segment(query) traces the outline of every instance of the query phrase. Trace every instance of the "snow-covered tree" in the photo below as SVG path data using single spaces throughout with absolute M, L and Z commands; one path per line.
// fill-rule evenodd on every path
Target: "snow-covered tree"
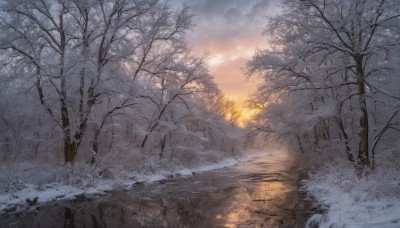
M 224 118 L 218 118 L 220 109 L 207 110 L 208 97 L 221 94 L 207 68 L 205 57 L 197 57 L 192 54 L 185 35 L 193 27 L 192 16 L 187 6 L 175 10 L 167 0 L 131 0 L 91 0 L 87 1 L 69 0 L 56 1 L 46 0 L 18 0 L 1 2 L 0 26 L 3 32 L 0 36 L 1 89 L 2 93 L 0 128 L 5 129 L 0 135 L 1 146 L 5 150 L 3 161 L 43 156 L 53 161 L 63 155 L 64 163 L 71 163 L 78 159 L 98 163 L 105 154 L 121 154 L 142 151 L 150 156 L 156 154 L 163 159 L 165 152 L 183 148 L 193 154 L 212 148 L 231 151 L 235 140 L 228 140 L 228 130 L 236 128 L 226 124 Z M 199 128 L 192 128 L 193 123 L 201 123 Z M 221 145 L 219 138 L 225 139 Z
M 282 5 L 282 14 L 269 19 L 265 34 L 271 37 L 271 47 L 265 50 L 259 50 L 247 66 L 248 74 L 260 73 L 265 82 L 259 87 L 260 100 L 253 102 L 261 105 L 270 122 L 277 121 L 286 126 L 279 129 L 299 135 L 306 139 L 304 130 L 314 135 L 314 141 L 321 137 L 332 140 L 331 133 L 335 132 L 345 144 L 346 152 L 349 160 L 354 161 L 352 151 L 358 150 L 357 157 L 358 163 L 365 167 L 370 165 L 371 142 L 371 114 L 375 112 L 372 104 L 375 98 L 384 94 L 392 100 L 395 96 L 384 87 L 389 83 L 398 83 L 398 80 L 391 81 L 394 75 L 399 76 L 393 69 L 393 64 L 399 59 L 394 54 L 398 49 L 400 38 L 400 9 L 398 3 L 392 0 L 366 0 L 354 1 L 332 0 L 283 0 Z M 380 119 L 376 124 L 373 128 L 379 128 Z M 271 111 L 266 111 L 273 103 Z M 351 148 L 351 143 L 356 144 Z M 298 137 L 299 143 L 302 137 Z M 281 120 L 276 119 L 277 115 Z

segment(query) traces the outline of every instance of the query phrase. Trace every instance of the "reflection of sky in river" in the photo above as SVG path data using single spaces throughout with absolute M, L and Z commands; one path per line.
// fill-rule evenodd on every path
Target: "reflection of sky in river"
M 256 224 L 268 217 L 273 217 L 281 213 L 279 207 L 283 206 L 283 202 L 288 193 L 296 190 L 295 180 L 294 177 L 286 173 L 289 158 L 286 152 L 269 157 L 264 158 L 253 165 L 240 165 L 234 169 L 240 173 L 248 173 L 240 178 L 245 184 L 237 188 L 235 193 L 231 200 L 231 204 L 226 207 L 230 210 L 226 215 L 220 214 L 216 214 L 216 220 L 223 221 L 224 227 L 235 228 L 239 224 L 247 225 Z M 264 222 L 268 224 L 269 220 Z
M 8 227 L 12 224 L 16 227 L 31 227 L 33 223 L 41 227 L 73 227 L 74 223 L 77 227 L 262 227 L 277 227 L 277 223 L 284 221 L 286 226 L 293 228 L 301 227 L 305 219 L 304 210 L 296 207 L 301 203 L 297 193 L 291 191 L 297 188 L 294 175 L 288 173 L 288 157 L 284 154 L 276 154 L 261 158 L 249 163 L 245 163 L 232 168 L 196 174 L 192 177 L 164 180 L 158 183 L 148 185 L 144 183 L 131 189 L 118 191 L 108 195 L 89 199 L 84 197 L 75 201 L 58 201 L 50 205 L 43 205 L 39 209 L 25 212 L 21 220 L 21 215 L 2 217 L 0 214 L 0 227 Z M 296 198 L 290 198 L 291 194 Z

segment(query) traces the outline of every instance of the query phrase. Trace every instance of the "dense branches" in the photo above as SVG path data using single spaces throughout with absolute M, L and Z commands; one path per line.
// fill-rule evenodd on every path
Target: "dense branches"
M 332 141 L 337 135 L 345 145 L 345 150 L 349 160 L 353 161 L 352 151 L 358 150 L 357 156 L 358 164 L 369 167 L 372 140 L 369 135 L 376 132 L 371 130 L 371 115 L 375 115 L 376 108 L 392 109 L 393 104 L 384 106 L 380 102 L 379 106 L 372 107 L 376 99 L 390 99 L 398 103 L 391 91 L 386 94 L 373 92 L 372 84 L 378 85 L 379 90 L 384 90 L 385 83 L 398 83 L 397 76 L 393 68 L 399 60 L 396 54 L 400 39 L 400 10 L 395 1 L 387 0 L 374 1 L 370 0 L 354 1 L 330 0 L 282 1 L 283 13 L 276 17 L 270 19 L 265 33 L 271 36 L 271 48 L 259 51 L 247 65 L 248 75 L 259 73 L 265 81 L 260 87 L 258 92 L 262 98 L 255 103 L 267 104 L 262 114 L 266 118 L 281 122 L 279 128 L 282 134 L 293 134 L 301 146 L 305 142 L 317 145 L 321 138 Z M 279 110 L 276 114 L 276 109 L 286 109 L 286 112 L 297 112 L 296 118 L 291 116 Z M 385 120 L 378 117 L 372 129 L 377 128 Z M 310 142 L 309 135 L 313 138 L 314 143 Z M 353 124 L 357 121 L 358 125 Z M 332 107 L 327 109 L 323 107 Z
M 46 143 L 50 150 L 63 150 L 65 163 L 74 162 L 80 151 L 84 151 L 81 157 L 96 162 L 99 153 L 109 151 L 115 146 L 115 142 L 133 147 L 144 147 L 150 136 L 153 142 L 152 147 L 161 147 L 160 157 L 167 148 L 167 138 L 172 129 L 183 129 L 191 120 L 199 118 L 201 107 L 208 104 L 200 98 L 207 94 L 220 93 L 207 69 L 204 57 L 193 57 L 186 41 L 186 32 L 194 25 L 188 7 L 173 11 L 168 1 L 158 0 L 143 1 L 139 0 L 92 0 L 88 1 L 68 0 L 57 1 L 45 0 L 19 0 L 2 2 L 1 24 L 2 34 L 0 38 L 2 73 L 8 80 L 2 80 L 2 88 L 12 88 L 4 95 L 10 97 L 17 93 L 26 93 L 31 99 L 35 110 L 29 118 L 35 122 L 38 118 L 45 116 L 49 121 L 38 128 L 47 136 L 52 135 L 52 142 Z M 8 108 L 3 112 L 12 112 L 14 108 L 5 104 Z M 5 118 L 2 125 L 8 126 L 10 121 Z M 221 118 L 215 124 L 224 124 Z M 41 138 L 43 142 L 50 138 Z M 128 130 L 125 126 L 131 126 Z

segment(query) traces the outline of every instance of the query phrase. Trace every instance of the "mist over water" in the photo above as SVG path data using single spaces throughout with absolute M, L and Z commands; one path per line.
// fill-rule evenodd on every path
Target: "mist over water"
M 307 206 L 302 193 L 298 192 L 298 175 L 287 154 L 278 152 L 261 157 L 249 162 L 240 164 L 235 167 L 196 174 L 187 178 L 172 178 L 148 185 L 142 184 L 131 189 L 114 192 L 100 198 L 83 198 L 72 201 L 59 202 L 38 208 L 32 211 L 6 215 L 2 215 L 0 222 L 0 227 L 109 227 L 263 227 L 303 227 L 308 215 Z

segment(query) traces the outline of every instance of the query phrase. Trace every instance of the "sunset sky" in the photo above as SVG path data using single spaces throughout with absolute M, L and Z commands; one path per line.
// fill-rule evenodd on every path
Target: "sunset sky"
M 266 16 L 272 16 L 278 12 L 278 7 L 275 1 L 269 0 L 174 0 L 175 3 L 189 5 L 192 11 L 195 15 L 194 20 L 196 26 L 189 36 L 189 40 L 193 47 L 194 53 L 200 55 L 208 51 L 210 57 L 209 64 L 211 73 L 215 76 L 215 79 L 221 89 L 230 99 L 234 100 L 242 111 L 244 118 L 249 114 L 247 109 L 244 108 L 244 102 L 247 98 L 256 88 L 256 79 L 246 81 L 242 69 L 246 63 L 252 56 L 257 48 L 262 48 L 266 46 L 266 39 L 261 35 L 266 24 Z

